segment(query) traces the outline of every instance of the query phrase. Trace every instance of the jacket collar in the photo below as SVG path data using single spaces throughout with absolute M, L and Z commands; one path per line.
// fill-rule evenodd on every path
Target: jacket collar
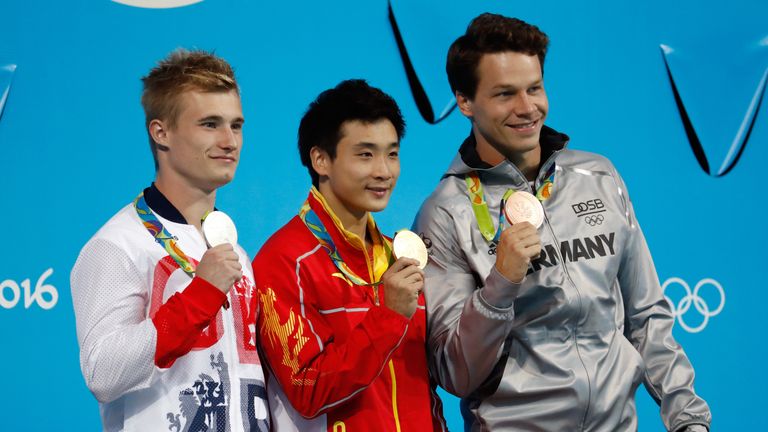
M 144 189 L 144 197 L 147 204 L 152 210 L 154 212 L 165 219 L 175 223 L 183 224 L 187 224 L 187 221 L 179 211 L 157 188 L 154 181 L 149 188 Z
M 391 249 L 391 242 L 381 234 L 371 214 L 368 214 L 367 229 L 372 245 L 370 249 L 365 248 L 364 239 L 345 229 L 340 220 L 320 192 L 313 185 L 305 204 L 302 208 L 302 212 L 308 211 L 307 205 L 316 213 L 333 240 L 334 244 L 345 263 L 359 276 L 371 282 L 378 281 L 389 265 L 389 257 L 383 242 L 387 242 L 388 248 Z
M 495 166 L 490 165 L 482 160 L 477 152 L 475 134 L 470 132 L 469 136 L 465 139 L 444 177 L 451 176 L 462 176 L 471 171 L 483 172 L 482 176 L 485 181 L 492 183 L 508 184 L 511 177 L 515 186 L 526 187 L 527 181 L 520 171 L 509 161 L 505 160 Z M 541 162 L 539 169 L 539 175 L 546 171 L 553 162 L 553 155 L 565 149 L 569 140 L 569 136 L 543 125 L 540 137 L 540 144 L 542 149 Z

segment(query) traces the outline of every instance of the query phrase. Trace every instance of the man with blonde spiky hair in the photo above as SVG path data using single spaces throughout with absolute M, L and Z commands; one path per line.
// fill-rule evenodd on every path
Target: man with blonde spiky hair
M 243 117 L 238 87 L 230 64 L 208 52 L 176 50 L 144 76 L 143 106 L 156 172 L 155 181 L 130 204 L 124 207 L 89 240 L 80 254 L 71 275 L 72 297 L 76 315 L 81 368 L 88 387 L 99 401 L 103 430 L 268 431 L 264 378 L 252 328 L 258 310 L 251 301 L 254 287 L 249 258 L 232 235 L 223 242 L 212 241 L 209 218 L 203 231 L 204 218 L 213 213 L 217 189 L 233 180 L 242 146 Z

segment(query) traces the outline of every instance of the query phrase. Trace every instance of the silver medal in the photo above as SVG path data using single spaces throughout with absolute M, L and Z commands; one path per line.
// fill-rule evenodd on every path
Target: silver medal
M 213 211 L 206 216 L 202 223 L 202 229 L 206 242 L 211 248 L 225 243 L 229 243 L 234 246 L 237 244 L 237 233 L 235 225 L 231 218 L 223 212 L 219 211 Z

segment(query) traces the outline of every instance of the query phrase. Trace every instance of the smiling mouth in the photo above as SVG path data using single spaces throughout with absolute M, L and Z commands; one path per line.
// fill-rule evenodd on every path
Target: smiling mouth
M 228 162 L 236 162 L 237 160 L 236 158 L 229 156 L 219 156 L 217 157 L 211 157 L 212 159 L 217 160 Z
M 541 120 L 539 119 L 533 121 L 525 123 L 509 124 L 507 126 L 512 129 L 517 131 L 524 132 L 529 132 L 535 129 Z
M 371 192 L 376 196 L 378 197 L 382 197 L 391 189 L 388 187 L 367 187 L 366 189 Z

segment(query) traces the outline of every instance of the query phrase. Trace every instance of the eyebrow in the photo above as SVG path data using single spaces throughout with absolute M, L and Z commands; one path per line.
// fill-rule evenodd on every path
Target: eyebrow
M 219 123 L 224 121 L 224 117 L 217 115 L 210 115 L 212 116 L 207 116 L 198 120 L 198 123 L 211 122 L 215 122 Z M 243 117 L 237 117 L 232 120 L 232 123 L 244 123 L 244 120 L 245 121 Z
M 366 149 L 375 150 L 379 148 L 379 145 L 375 143 L 367 142 L 363 141 L 363 142 L 356 143 L 353 147 L 356 149 Z M 401 143 L 397 142 L 394 142 L 384 145 L 388 148 L 399 148 Z
M 491 89 L 495 90 L 508 89 L 514 90 L 518 90 L 520 88 L 516 86 L 511 84 L 500 84 L 495 86 Z M 533 86 L 542 85 L 543 83 L 543 79 L 539 79 L 523 87 L 527 88 Z

